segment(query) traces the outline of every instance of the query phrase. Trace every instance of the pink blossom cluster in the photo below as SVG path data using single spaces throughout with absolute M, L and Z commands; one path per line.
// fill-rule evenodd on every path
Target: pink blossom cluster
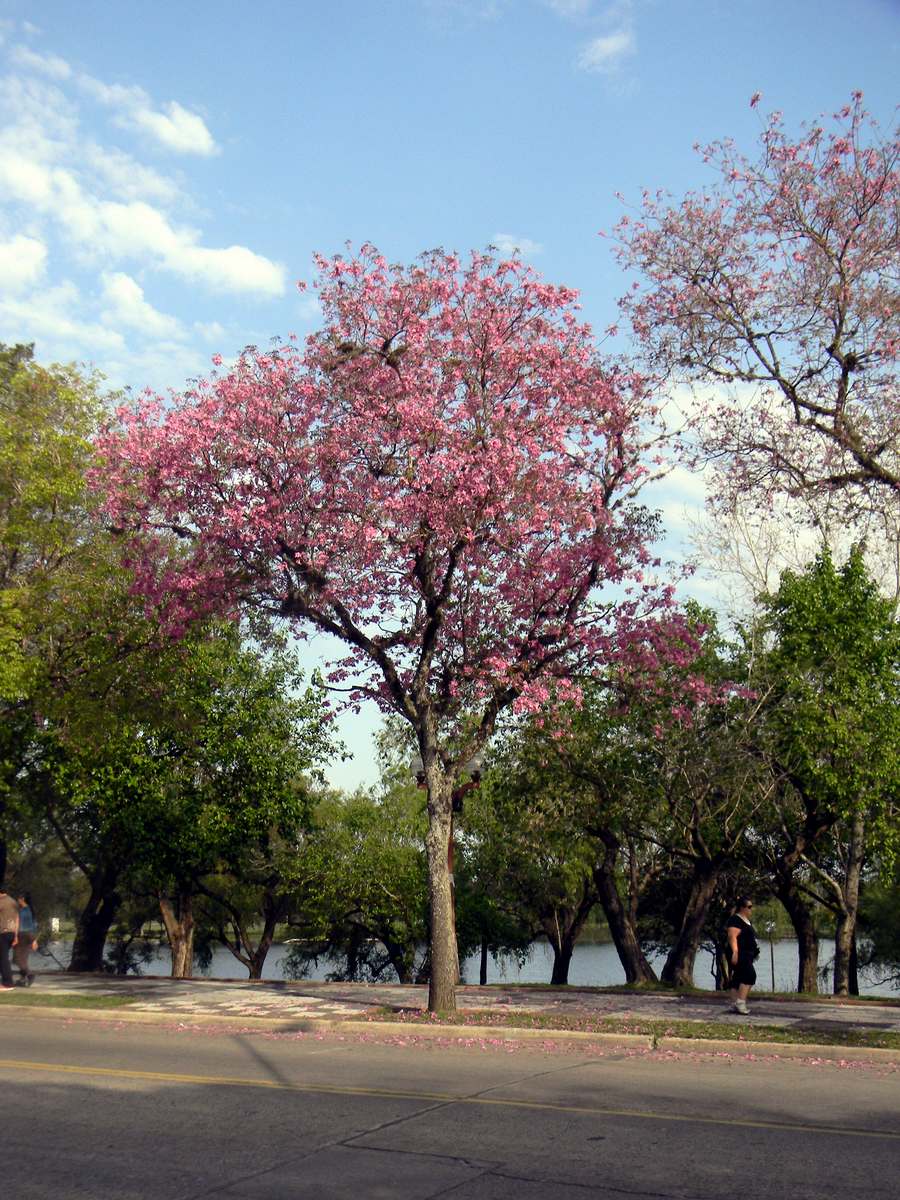
M 697 149 L 718 175 L 714 188 L 673 202 L 666 194 L 645 192 L 638 217 L 624 217 L 617 227 L 620 260 L 641 276 L 620 304 L 655 371 L 705 385 L 695 423 L 700 453 L 722 465 L 726 499 L 754 496 L 762 503 L 775 492 L 841 494 L 849 504 L 879 495 L 895 503 L 900 489 L 900 400 L 896 372 L 900 335 L 897 281 L 900 268 L 900 137 L 885 136 L 863 110 L 859 92 L 832 119 L 832 129 L 814 123 L 795 141 L 786 135 L 780 113 L 773 114 L 763 128 L 759 158 L 751 162 L 728 140 Z
M 290 343 L 246 350 L 232 369 L 205 379 L 170 403 L 152 395 L 121 409 L 100 440 L 97 476 L 111 519 L 129 533 L 138 586 L 175 632 L 198 615 L 255 607 L 335 635 L 348 649 L 330 682 L 345 683 L 352 699 L 373 695 L 384 707 L 453 730 L 473 709 L 483 713 L 485 733 L 501 707 L 576 698 L 578 673 L 631 661 L 649 672 L 662 655 L 689 653 L 690 640 L 667 614 L 671 596 L 642 580 L 651 524 L 633 500 L 647 470 L 642 459 L 653 411 L 643 379 L 600 363 L 591 330 L 579 319 L 575 292 L 545 282 L 520 261 L 432 252 L 408 267 L 390 265 L 369 245 L 354 256 L 318 260 L 323 327 L 300 348 Z

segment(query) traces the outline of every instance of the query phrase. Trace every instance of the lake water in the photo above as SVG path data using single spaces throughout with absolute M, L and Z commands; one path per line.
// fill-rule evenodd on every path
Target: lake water
M 576 946 L 570 967 L 569 980 L 570 985 L 604 986 L 624 983 L 624 973 L 612 943 L 583 943 Z M 488 961 L 488 983 L 548 983 L 551 977 L 552 953 L 547 943 L 539 942 L 533 945 L 527 960 L 521 967 L 514 960 Z M 796 986 L 797 966 L 796 944 L 792 939 L 774 942 L 774 990 L 791 991 Z M 214 978 L 243 978 L 247 971 L 224 947 L 216 948 L 209 971 L 194 973 Z M 71 949 L 70 942 L 54 942 L 50 946 L 56 961 L 42 955 L 35 955 L 33 961 L 40 969 L 58 969 L 67 963 Z M 694 982 L 697 987 L 714 990 L 711 955 L 701 950 L 695 963 Z M 282 963 L 290 948 L 284 945 L 274 945 L 267 956 L 263 978 L 284 979 Z M 757 967 L 759 988 L 773 989 L 773 966 L 769 943 L 764 941 Z M 900 996 L 898 989 L 877 981 L 876 977 L 861 975 L 860 989 L 865 995 Z M 168 950 L 163 950 L 141 970 L 144 975 L 168 975 L 171 965 Z M 479 976 L 479 959 L 476 954 L 462 965 L 465 982 L 477 984 Z M 321 958 L 308 975 L 310 979 L 323 980 L 335 966 Z M 820 943 L 820 965 L 826 965 L 833 956 L 834 942 L 823 938 Z M 831 976 L 819 985 L 824 993 L 831 990 Z M 651 960 L 658 972 L 664 959 Z

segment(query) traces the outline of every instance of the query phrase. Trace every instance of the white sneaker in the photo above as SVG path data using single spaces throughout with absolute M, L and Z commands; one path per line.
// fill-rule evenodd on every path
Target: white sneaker
M 749 1015 L 750 1009 L 745 1001 L 737 1000 L 729 1011 L 742 1015 Z

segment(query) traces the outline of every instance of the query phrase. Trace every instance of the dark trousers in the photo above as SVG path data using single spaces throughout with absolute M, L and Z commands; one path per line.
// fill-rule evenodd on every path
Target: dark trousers
M 13 986 L 14 982 L 10 962 L 10 951 L 15 935 L 13 932 L 9 932 L 0 934 L 0 974 L 3 986 Z
M 30 956 L 33 939 L 33 934 L 28 932 L 24 933 L 20 932 L 19 936 L 18 943 L 13 949 L 13 962 L 19 971 L 22 978 L 26 978 L 31 974 L 30 969 Z

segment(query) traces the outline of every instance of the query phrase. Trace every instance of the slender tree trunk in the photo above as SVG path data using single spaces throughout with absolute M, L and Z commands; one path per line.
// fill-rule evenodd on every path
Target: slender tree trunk
M 424 956 L 415 974 L 414 982 L 418 985 L 422 985 L 428 983 L 430 979 L 431 969 L 431 955 L 430 946 L 426 947 Z
M 394 941 L 382 934 L 381 940 L 387 952 L 390 962 L 400 984 L 413 983 L 413 974 L 412 970 L 414 955 L 414 950 L 411 954 L 408 947 Z
M 110 869 L 91 878 L 91 893 L 88 901 L 78 918 L 68 972 L 98 972 L 103 970 L 105 944 L 111 927 L 121 903 L 121 898 L 115 889 L 118 874 Z
M 351 919 L 351 927 L 347 945 L 346 964 L 346 972 L 348 980 L 352 982 L 358 980 L 360 968 L 360 951 L 365 935 L 363 928 L 356 921 Z
M 655 982 L 657 977 L 641 948 L 635 927 L 634 905 L 625 906 L 620 896 L 616 872 L 620 843 L 611 831 L 603 830 L 598 835 L 606 846 L 603 860 L 595 866 L 593 874 L 595 888 L 628 983 Z
M 846 868 L 841 894 L 841 908 L 838 914 L 835 935 L 834 985 L 833 990 L 834 995 L 850 995 L 851 958 L 855 936 L 859 897 L 859 887 L 865 851 L 865 820 L 862 812 L 856 812 L 852 819 L 848 843 Z
M 480 957 L 479 980 L 480 986 L 487 986 L 488 958 L 489 949 L 487 936 L 483 934 L 481 941 Z
M 430 945 L 429 1012 L 456 1011 L 456 988 L 459 977 L 459 967 L 452 880 L 448 859 L 450 847 L 452 808 L 452 781 L 433 763 L 427 772 L 428 786 L 428 813 L 429 821 L 426 842 L 429 876 L 430 918 Z
M 797 992 L 818 994 L 818 965 L 819 943 L 811 906 L 797 887 L 791 870 L 777 875 L 776 895 L 788 914 L 796 936 L 798 956 L 798 971 Z
M 553 946 L 554 957 L 550 983 L 554 985 L 568 985 L 568 974 L 571 962 L 574 946 L 567 938 L 561 946 Z
M 263 895 L 263 905 L 264 925 L 259 941 L 249 957 L 249 979 L 261 979 L 265 961 L 272 944 L 274 936 L 278 923 L 283 917 L 285 913 L 285 904 L 268 890 Z M 242 931 L 241 940 L 249 947 L 249 939 Z
M 704 859 L 696 862 L 691 886 L 677 939 L 670 951 L 661 973 L 662 981 L 673 986 L 694 986 L 693 974 L 694 964 L 710 903 L 713 897 L 724 863 Z
M 265 961 L 272 942 L 272 933 L 267 935 L 264 933 L 255 949 L 250 956 L 248 967 L 249 978 L 255 980 L 261 979 Z
M 819 990 L 819 942 L 811 904 L 797 886 L 796 870 L 803 857 L 811 853 L 824 832 L 834 824 L 834 817 L 820 813 L 816 798 L 801 793 L 803 808 L 803 825 L 794 832 L 792 841 L 775 860 L 773 867 L 777 896 L 790 917 L 797 941 L 798 953 L 798 992 L 817 994 Z
M 582 886 L 582 894 L 577 907 L 555 908 L 546 912 L 541 915 L 541 924 L 553 950 L 554 958 L 550 984 L 563 985 L 568 984 L 568 974 L 574 949 L 585 923 L 597 901 L 592 879 L 586 879 Z
M 176 893 L 174 906 L 169 897 L 160 894 L 158 900 L 170 947 L 172 964 L 171 971 L 171 978 L 192 978 L 194 936 L 193 893 L 185 888 L 179 888 Z

